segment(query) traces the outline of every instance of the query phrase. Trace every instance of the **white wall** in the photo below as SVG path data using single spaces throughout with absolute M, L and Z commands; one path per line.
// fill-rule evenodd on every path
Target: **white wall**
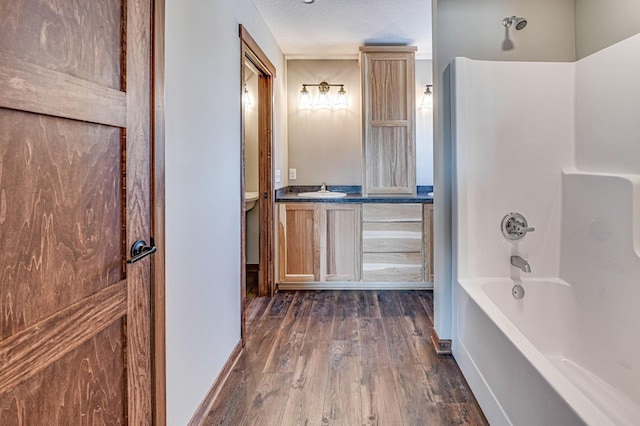
M 357 60 L 287 60 L 288 97 L 288 160 L 290 168 L 296 168 L 298 179 L 289 181 L 289 185 L 319 185 L 323 182 L 330 185 L 361 185 L 361 115 L 360 72 Z M 348 97 L 349 105 L 347 109 L 299 109 L 298 100 L 303 83 L 317 84 L 323 81 L 333 84 L 343 84 Z M 331 87 L 329 92 L 330 100 L 334 100 L 340 87 Z M 318 94 L 318 87 L 308 87 L 313 102 Z
M 362 117 L 360 71 L 357 60 L 296 60 L 287 60 L 288 102 L 288 166 L 297 170 L 297 179 L 288 183 L 292 185 L 318 185 L 322 183 L 341 185 L 361 185 L 362 150 Z M 349 107 L 345 110 L 307 110 L 298 108 L 298 98 L 303 83 L 319 83 L 324 80 L 330 83 L 344 83 L 349 99 Z M 425 110 L 418 109 L 416 115 L 416 139 L 417 185 L 433 185 L 433 109 Z M 421 100 L 426 84 L 432 84 L 432 60 L 416 60 L 416 98 L 418 105 Z M 317 87 L 308 87 L 313 99 L 317 96 Z M 338 88 L 333 86 L 329 92 L 331 98 L 335 98 Z
M 204 397 L 240 338 L 240 222 L 241 216 L 240 169 L 241 63 L 238 24 L 243 24 L 280 72 L 284 71 L 282 53 L 250 0 L 222 0 L 211 2 L 188 0 L 166 0 L 166 244 L 167 419 L 169 425 L 185 425 Z M 284 80 L 279 73 L 275 82 L 275 168 L 286 168 L 286 117 L 277 114 L 284 109 Z
M 422 109 L 420 106 L 427 84 L 433 84 L 433 64 L 431 60 L 416 60 L 416 95 L 415 97 L 418 108 L 416 112 L 416 175 L 417 185 L 433 185 L 433 108 L 428 108 Z
M 256 192 L 259 190 L 259 148 L 258 133 L 259 129 L 258 116 L 258 77 L 250 68 L 245 66 L 245 86 L 249 96 L 252 101 L 252 105 L 245 105 L 244 111 L 245 162 L 245 191 Z
M 449 62 L 456 57 L 467 57 L 473 59 L 511 61 L 575 61 L 575 49 L 574 0 L 486 0 L 480 2 L 476 0 L 432 0 L 434 51 L 434 89 L 436 106 L 434 112 L 434 182 L 435 189 L 434 222 L 435 251 L 434 256 L 435 278 L 434 288 L 435 328 L 440 338 L 447 339 L 452 337 L 452 318 L 451 277 L 452 267 L 451 226 L 451 156 L 450 77 Z M 502 25 L 502 18 L 513 15 L 522 16 L 528 20 L 528 26 L 522 31 L 509 30 L 509 37 L 513 44 L 513 50 L 502 50 L 505 39 L 505 29 Z
M 244 116 L 245 142 L 245 191 L 250 192 L 259 192 L 259 148 L 258 133 L 259 129 L 258 116 L 258 76 L 247 66 L 245 66 L 245 74 L 246 88 L 248 95 L 252 101 L 252 105 L 245 104 Z M 259 264 L 259 203 L 255 203 L 253 208 L 246 213 L 246 264 Z
M 474 61 L 459 57 L 455 61 L 454 142 L 456 176 L 453 203 L 456 214 L 453 219 L 454 239 L 454 255 L 457 260 L 457 278 L 510 277 L 514 270 L 510 264 L 510 255 L 520 255 L 530 263 L 532 271 L 527 277 L 558 277 L 560 266 L 560 244 L 562 169 L 573 165 L 574 117 L 574 63 L 533 63 Z M 520 212 L 536 230 L 517 242 L 508 241 L 502 234 L 500 227 L 502 217 L 511 212 Z
M 638 78 L 640 74 L 640 35 L 636 35 L 594 55 L 580 60 L 576 69 L 576 108 L 577 112 L 576 131 L 577 142 L 576 151 L 577 166 L 581 169 L 597 172 L 610 172 L 640 174 L 640 144 L 639 140 L 640 130 L 640 86 Z

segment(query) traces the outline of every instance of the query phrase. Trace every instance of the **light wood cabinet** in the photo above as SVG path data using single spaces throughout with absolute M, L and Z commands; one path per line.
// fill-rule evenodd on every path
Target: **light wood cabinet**
M 433 204 L 424 204 L 423 209 L 423 221 L 424 249 L 423 253 L 424 259 L 424 264 L 425 280 L 429 282 L 434 282 L 434 245 L 433 222 Z
M 279 273 L 281 282 L 310 282 L 319 280 L 319 267 L 320 263 L 318 246 L 315 242 L 319 240 L 319 226 L 317 203 L 291 203 L 279 205 Z
M 421 204 L 364 204 L 363 209 L 363 281 L 382 282 L 424 282 L 423 243 L 423 213 Z
M 415 124 L 415 46 L 360 46 L 361 57 L 363 129 L 363 195 L 398 194 L 416 194 Z
M 281 203 L 279 207 L 279 270 L 280 282 L 320 282 L 337 281 L 344 282 L 360 280 L 361 262 L 361 204 L 299 203 Z
M 359 281 L 361 269 L 361 204 L 318 204 L 319 208 L 320 250 L 320 281 Z
M 369 203 L 362 204 L 332 203 L 279 203 L 278 208 L 279 240 L 278 261 L 280 283 L 293 285 L 303 283 L 315 283 L 316 288 L 321 283 L 390 283 L 391 288 L 397 283 L 416 283 L 433 282 L 433 204 Z

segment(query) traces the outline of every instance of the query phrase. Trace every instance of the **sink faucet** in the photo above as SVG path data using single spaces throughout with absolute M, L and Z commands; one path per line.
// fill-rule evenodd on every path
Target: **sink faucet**
M 323 182 L 320 189 L 320 192 L 326 192 L 327 190 L 326 184 Z
M 523 271 L 523 272 L 530 273 L 531 269 L 529 264 L 526 260 L 519 256 L 511 256 L 510 261 L 512 265 L 517 267 Z

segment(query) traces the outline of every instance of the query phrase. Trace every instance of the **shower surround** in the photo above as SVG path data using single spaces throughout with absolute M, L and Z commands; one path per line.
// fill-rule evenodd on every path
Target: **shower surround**
M 636 315 L 640 302 L 640 88 L 640 34 L 574 63 L 527 63 L 475 61 L 457 57 L 452 67 L 454 166 L 453 222 L 454 276 L 454 355 L 492 425 L 586 424 L 601 425 L 640 424 L 640 316 Z M 499 226 L 503 215 L 512 212 L 522 213 L 536 230 L 518 242 L 504 239 Z M 520 256 L 531 264 L 530 275 L 510 265 L 510 256 Z M 515 299 L 510 292 L 515 283 L 524 286 L 525 298 Z

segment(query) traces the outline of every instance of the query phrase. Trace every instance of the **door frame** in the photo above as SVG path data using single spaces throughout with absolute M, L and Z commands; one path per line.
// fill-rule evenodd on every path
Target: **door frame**
M 259 228 L 259 286 L 258 293 L 259 297 L 272 296 L 274 291 L 274 235 L 273 216 L 274 212 L 272 170 L 272 134 L 273 100 L 273 80 L 276 76 L 276 69 L 269 59 L 243 25 L 239 24 L 239 36 L 241 40 L 240 87 L 239 94 L 241 101 L 241 278 L 241 332 L 243 347 L 245 342 L 245 316 L 244 311 L 246 295 L 246 219 L 244 203 L 245 181 L 244 177 L 245 165 L 245 130 L 244 103 L 245 59 L 251 61 L 259 71 L 257 103 L 258 107 L 259 185 L 259 195 L 258 204 L 260 213 Z
M 151 309 L 152 375 L 152 402 L 153 424 L 161 426 L 166 425 L 166 333 L 165 278 L 165 250 L 166 246 L 165 233 L 165 0 L 152 0 L 152 25 L 151 92 L 151 119 L 152 127 L 150 152 L 152 156 L 151 161 L 151 228 L 158 251 L 152 256 L 151 285 Z

